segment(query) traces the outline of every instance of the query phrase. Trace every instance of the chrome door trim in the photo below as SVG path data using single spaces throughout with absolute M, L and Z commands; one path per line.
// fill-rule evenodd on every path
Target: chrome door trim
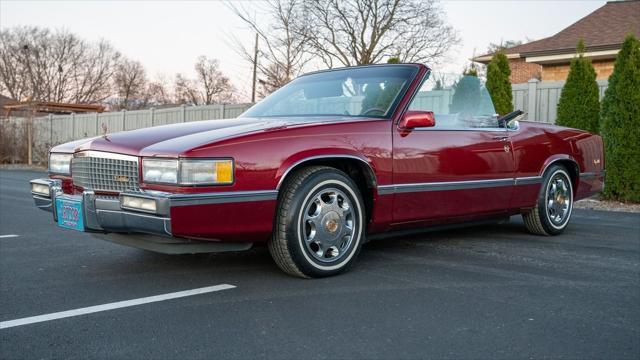
M 521 185 L 540 184 L 542 181 L 542 176 L 533 176 L 529 177 L 520 177 L 515 179 L 515 185 Z
M 513 186 L 515 183 L 513 178 L 502 178 L 500 179 L 478 180 L 443 182 L 413 183 L 388 185 L 378 186 L 378 193 L 384 195 L 394 193 L 421 192 L 439 191 L 458 190 L 498 187 L 509 186 Z
M 507 178 L 480 180 L 457 181 L 447 182 L 410 183 L 402 184 L 381 185 L 377 187 L 379 195 L 386 195 L 398 193 L 421 192 L 442 191 L 475 189 L 486 188 L 510 186 L 535 184 L 539 184 L 542 180 L 542 176 L 533 176 L 531 177 Z

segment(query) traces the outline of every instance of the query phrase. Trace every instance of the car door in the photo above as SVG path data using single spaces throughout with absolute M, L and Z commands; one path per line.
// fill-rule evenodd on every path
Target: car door
M 394 223 L 402 223 L 451 217 L 487 214 L 500 212 L 508 209 L 514 186 L 514 162 L 509 135 L 505 128 L 499 127 L 495 116 L 465 114 L 461 111 L 453 112 L 457 106 L 441 100 L 435 101 L 424 101 L 428 97 L 437 98 L 438 92 L 443 96 L 451 96 L 443 91 L 427 91 L 420 89 L 408 109 L 434 111 L 435 126 L 431 127 L 408 129 L 395 128 L 393 134 L 393 187 L 394 199 L 393 204 Z

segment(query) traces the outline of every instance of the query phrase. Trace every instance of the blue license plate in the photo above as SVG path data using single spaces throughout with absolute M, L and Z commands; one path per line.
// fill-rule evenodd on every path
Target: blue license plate
M 59 226 L 67 229 L 71 229 L 79 231 L 84 231 L 84 226 L 82 206 L 82 200 L 73 200 L 56 198 L 56 203 L 57 221 Z

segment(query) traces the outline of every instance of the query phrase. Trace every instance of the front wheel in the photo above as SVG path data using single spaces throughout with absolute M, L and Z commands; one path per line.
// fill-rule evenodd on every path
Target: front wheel
M 288 179 L 280 197 L 273 236 L 269 243 L 269 250 L 277 265 L 285 272 L 291 275 L 301 277 L 322 277 L 334 275 L 343 272 L 353 264 L 360 250 L 364 235 L 364 213 L 362 197 L 356 185 L 344 172 L 329 167 L 313 166 L 298 171 Z
M 560 165 L 552 165 L 545 173 L 543 177 L 542 185 L 536 206 L 527 212 L 522 214 L 524 222 L 529 232 L 540 235 L 556 235 L 562 233 L 566 227 L 571 216 L 573 204 L 573 191 L 571 179 L 565 168 Z

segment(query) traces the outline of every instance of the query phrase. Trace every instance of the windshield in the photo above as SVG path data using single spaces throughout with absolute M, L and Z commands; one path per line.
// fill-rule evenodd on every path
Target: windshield
M 418 70 L 416 66 L 408 65 L 356 67 L 309 74 L 298 78 L 272 94 L 241 115 L 241 117 L 305 116 L 342 116 L 387 118 L 393 113 L 398 102 Z
M 476 76 L 432 73 L 416 95 L 409 109 L 414 110 L 433 111 L 436 122 L 436 128 L 454 129 L 477 128 L 492 128 L 499 127 L 498 120 L 491 97 L 482 79 Z

